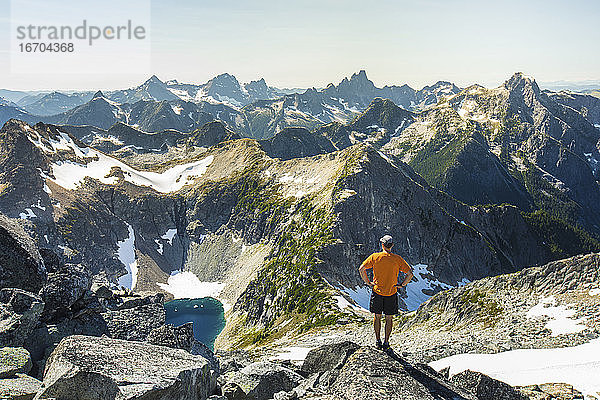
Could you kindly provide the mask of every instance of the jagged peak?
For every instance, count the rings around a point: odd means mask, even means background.
[[[505,82],[503,86],[510,91],[527,86],[531,86],[534,90],[534,91],[539,92],[540,90],[534,78],[521,72],[516,72]]]
[[[264,78],[259,78],[261,79],[251,81],[248,83],[244,84],[244,87],[249,88],[256,88],[261,87],[259,88],[264,88],[268,89],[268,87]]]
[[[105,97],[102,91],[101,92],[100,90],[96,92],[92,98],[92,100],[94,100],[100,98],[105,98]]]
[[[163,83],[156,75],[152,75],[144,84],[163,84]]]
[[[350,80],[368,80],[368,78],[365,70],[363,69],[361,69],[358,73],[354,73],[351,77]]]
[[[221,74],[220,74],[211,79],[209,82],[220,81],[226,81],[235,82],[236,84],[240,84],[235,76],[228,73],[223,73]]]

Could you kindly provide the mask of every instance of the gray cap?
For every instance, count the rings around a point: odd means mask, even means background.
[[[392,236],[388,235],[384,235],[380,240],[380,241],[384,246],[389,247],[392,245],[393,245],[393,240]]]

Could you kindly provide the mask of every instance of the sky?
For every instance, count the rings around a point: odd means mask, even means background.
[[[153,74],[164,80],[173,79],[189,83],[203,83],[214,76],[226,72],[233,74],[243,83],[264,77],[269,85],[280,87],[324,87],[364,68],[377,86],[406,83],[417,89],[440,80],[449,80],[461,86],[477,83],[490,87],[497,86],[519,70],[533,76],[538,82],[600,80],[600,0],[506,0],[502,1],[442,0],[405,1],[401,0],[296,0],[292,2],[277,0],[181,0],[177,2],[147,0],[150,14],[150,60],[128,63],[129,73],[92,71],[49,73],[42,57],[30,63],[28,74],[11,67],[11,0],[0,0],[0,88],[27,90],[58,89],[116,89],[138,85]],[[69,15],[69,1],[44,1],[54,6],[46,18]],[[106,13],[128,18],[116,7]]]

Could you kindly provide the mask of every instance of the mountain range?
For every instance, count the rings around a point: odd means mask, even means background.
[[[154,75],[141,85],[130,89],[95,93],[89,92],[63,93],[58,92],[25,94],[20,98],[14,93],[5,91],[8,96],[18,101],[0,105],[0,124],[14,117],[31,123],[42,122],[65,124],[91,125],[108,130],[115,122],[122,122],[149,132],[165,129],[176,129],[186,133],[206,123],[206,113],[224,122],[232,129],[245,136],[260,139],[271,137],[280,129],[299,126],[313,129],[322,124],[334,121],[349,122],[361,112],[377,97],[389,98],[397,104],[412,110],[420,110],[436,103],[439,98],[457,93],[460,89],[448,82],[440,82],[417,91],[407,85],[378,88],[367,77],[365,71],[360,71],[349,79],[345,78],[337,86],[332,84],[321,90],[311,89],[292,93],[268,86],[263,78],[243,85],[232,75],[222,74],[201,85],[183,84],[176,81],[163,82]],[[100,97],[110,104],[96,101]],[[155,119],[167,119],[156,124]],[[131,108],[141,111],[130,113]]]
[[[504,344],[511,342],[503,328],[512,315],[503,309],[519,309],[514,318],[525,318],[524,299],[509,301],[502,285],[544,294],[560,293],[563,276],[573,276],[573,289],[587,290],[585,274],[570,273],[570,268],[591,267],[598,257],[584,254],[600,251],[600,158],[599,99],[587,94],[541,90],[533,78],[517,72],[496,89],[474,85],[461,89],[446,81],[416,91],[405,85],[377,88],[362,71],[336,85],[287,94],[259,80],[243,85],[226,73],[202,85],[186,85],[153,77],[136,89],[81,94],[38,93],[26,101],[42,110],[61,106],[63,100],[82,103],[53,115],[36,116],[16,101],[6,100],[0,106],[0,116],[6,120],[0,132],[0,214],[2,223],[18,225],[18,235],[27,236],[27,249],[41,249],[27,268],[70,266],[69,285],[89,285],[85,312],[73,301],[68,312],[50,307],[41,327],[46,330],[58,319],[65,325],[93,311],[95,295],[88,294],[92,283],[111,292],[174,296],[181,277],[199,293],[207,289],[226,306],[226,324],[216,343],[223,348],[256,348],[327,327],[336,329],[347,324],[363,324],[370,291],[359,276],[357,266],[378,247],[380,236],[391,232],[397,240],[394,249],[414,267],[415,278],[400,294],[400,307],[408,313],[401,317],[401,326],[410,334],[418,326],[444,324],[449,333],[459,323],[461,338],[437,351],[424,339],[418,342],[432,359],[470,349],[469,330],[476,326],[492,343],[485,350],[497,345],[487,323],[492,325]],[[44,348],[35,354],[41,364],[48,356]],[[69,324],[70,333],[90,333],[82,328]],[[113,321],[104,304],[102,321]],[[41,290],[42,279],[26,290]],[[554,276],[542,277],[540,265]],[[136,299],[144,307],[155,301]],[[516,332],[532,341],[530,332]],[[66,291],[60,295],[85,298]],[[551,262],[575,255],[571,261]]]

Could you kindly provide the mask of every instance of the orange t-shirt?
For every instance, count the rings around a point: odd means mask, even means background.
[[[373,275],[374,291],[383,296],[391,296],[398,292],[395,286],[398,282],[398,278],[399,270],[407,274],[411,268],[405,260],[400,256],[392,253],[378,252],[369,256],[362,264],[367,269],[373,269]]]

